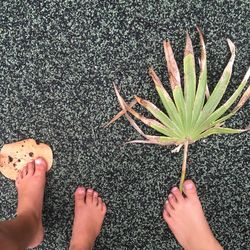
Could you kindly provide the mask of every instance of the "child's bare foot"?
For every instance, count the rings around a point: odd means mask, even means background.
[[[194,184],[191,180],[187,180],[184,184],[184,188],[185,198],[181,193],[177,187],[174,187],[169,195],[164,207],[163,213],[163,217],[166,222],[181,246],[186,250],[219,250],[223,249],[215,238],[210,228],[203,212],[201,204],[197,195],[196,188]]]
[[[29,247],[31,248],[35,247],[40,244],[43,239],[44,235],[44,231],[42,223],[42,211],[44,192],[46,177],[47,163],[41,158],[39,158],[34,161],[28,164],[20,171],[18,176],[16,180],[16,186],[18,194],[18,199],[17,216],[21,216],[31,218],[36,229],[34,232],[34,236]]]
[[[99,196],[98,198],[98,193],[91,189],[87,189],[87,190],[83,187],[78,187],[75,193],[75,210],[74,221],[73,225],[72,236],[70,244],[70,250],[89,250],[93,248],[96,238],[99,235],[104,218],[106,211],[106,205]]]

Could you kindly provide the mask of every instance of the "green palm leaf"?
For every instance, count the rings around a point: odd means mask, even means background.
[[[249,130],[250,126],[245,129],[237,129],[221,127],[225,121],[231,117],[247,102],[250,97],[250,85],[245,91],[236,106],[229,114],[225,114],[240,95],[246,86],[250,75],[250,67],[248,70],[241,83],[229,99],[222,105],[219,108],[218,105],[222,99],[230,80],[232,73],[233,65],[235,58],[235,45],[228,39],[228,43],[231,53],[230,59],[219,81],[210,95],[207,80],[207,65],[206,52],[204,40],[202,33],[198,27],[197,28],[199,35],[201,48],[200,67],[200,73],[197,83],[196,78],[195,61],[192,43],[188,33],[186,37],[186,43],[184,55],[184,91],[181,85],[181,79],[178,67],[174,57],[173,51],[169,41],[164,41],[163,44],[169,79],[172,92],[172,98],[163,86],[160,79],[152,68],[149,69],[149,73],[152,78],[161,101],[167,113],[165,113],[149,101],[140,98],[135,95],[135,100],[128,104],[124,101],[115,85],[115,91],[122,110],[109,122],[106,126],[117,120],[120,116],[125,115],[130,123],[145,140],[135,140],[127,143],[140,143],[157,144],[166,146],[171,145],[177,145],[176,152],[184,145],[184,153],[180,186],[180,190],[182,191],[186,171],[188,146],[196,141],[214,134],[232,134],[244,132]],[[146,135],[136,123],[129,113],[164,136],[150,135]],[[144,107],[153,115],[155,119],[148,118],[140,114],[134,110],[134,105],[137,103]]]

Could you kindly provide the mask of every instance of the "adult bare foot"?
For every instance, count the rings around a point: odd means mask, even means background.
[[[201,204],[197,195],[196,188],[194,184],[191,180],[187,180],[184,184],[184,190],[185,196],[181,194],[180,190],[176,186],[172,189],[165,204],[163,212],[163,217],[179,243],[185,250],[219,250],[223,249],[215,238],[209,226],[204,214]]]
[[[70,250],[89,250],[93,248],[96,238],[99,235],[106,211],[106,205],[99,196],[97,192],[91,189],[87,189],[87,190],[83,187],[78,187],[75,193],[75,210],[74,221],[73,225],[72,236],[70,244]]]
[[[29,247],[32,248],[38,246],[42,242],[44,235],[44,231],[42,223],[42,211],[44,192],[46,177],[47,164],[43,158],[39,158],[34,161],[29,163],[20,171],[15,183],[16,183],[16,186],[18,194],[18,198],[17,217],[23,217],[32,220],[32,224],[34,225],[34,235],[30,243]]]

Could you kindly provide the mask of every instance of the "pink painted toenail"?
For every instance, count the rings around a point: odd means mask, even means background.
[[[174,196],[171,194],[170,193],[168,197],[171,198]]]
[[[176,187],[175,187],[171,190],[174,192],[179,189]]]
[[[192,189],[193,188],[193,184],[191,183],[187,183],[183,186],[187,189]]]

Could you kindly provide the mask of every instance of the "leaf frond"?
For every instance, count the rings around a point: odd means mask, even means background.
[[[187,32],[186,37],[186,44],[184,54],[184,62],[183,60],[184,66],[184,89],[185,103],[186,111],[185,109],[186,115],[186,126],[187,132],[188,134],[192,126],[192,116],[194,104],[196,89],[196,79],[195,62],[193,48],[191,40],[189,35]]]
[[[224,70],[222,75],[219,81],[215,87],[211,95],[207,101],[200,114],[198,119],[195,124],[194,129],[194,131],[208,118],[210,114],[214,111],[221,100],[225,92],[232,74],[232,69],[235,58],[235,47],[233,43],[228,38],[228,44],[231,52],[231,56],[229,61],[225,69]]]

